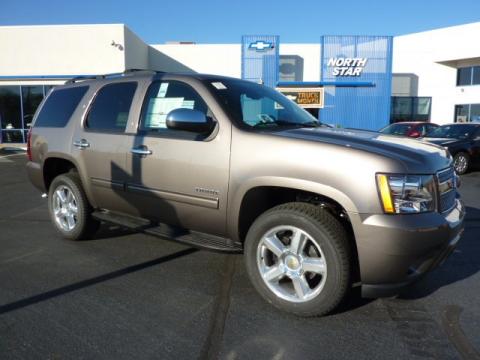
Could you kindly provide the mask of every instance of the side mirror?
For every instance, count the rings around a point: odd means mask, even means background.
[[[166,125],[168,129],[177,130],[187,131],[197,133],[206,133],[212,130],[213,121],[209,118],[207,118],[203,112],[196,110],[183,108],[179,108],[173,110],[167,114],[166,121]]]

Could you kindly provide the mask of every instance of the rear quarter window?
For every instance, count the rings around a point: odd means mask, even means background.
[[[137,86],[137,82],[120,82],[106,85],[100,89],[94,99],[86,119],[86,128],[96,131],[107,131],[120,132],[125,130],[127,123],[132,102]]]
[[[82,86],[78,87],[74,87],[65,89],[54,89],[46,101],[39,113],[34,126],[37,127],[65,127],[76,108],[88,89],[88,86]]]

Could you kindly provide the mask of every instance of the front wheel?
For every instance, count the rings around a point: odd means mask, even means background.
[[[92,210],[84,191],[80,180],[77,174],[73,173],[58,175],[52,182],[49,189],[49,210],[52,221],[57,231],[65,238],[72,240],[80,240],[90,238],[98,228],[100,223],[91,216]]]
[[[247,271],[254,286],[266,300],[278,308],[302,316],[313,316],[327,314],[337,307],[347,294],[350,285],[351,257],[347,234],[341,224],[329,213],[320,207],[304,203],[287,203],[268,210],[255,221],[248,232],[245,245],[245,259]]]
[[[454,157],[454,158],[453,162],[455,171],[460,175],[464,174],[468,171],[469,165],[469,156],[467,153],[463,152],[458,152]]]

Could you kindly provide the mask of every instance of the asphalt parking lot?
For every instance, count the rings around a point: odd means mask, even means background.
[[[25,154],[0,153],[0,359],[68,359],[77,358],[100,359],[216,359],[382,359],[391,358],[480,359],[480,171],[462,176],[461,192],[469,210],[465,234],[456,251],[445,263],[399,297],[369,301],[353,297],[349,304],[334,314],[323,318],[303,319],[280,312],[264,302],[252,287],[245,272],[241,255],[229,255],[197,250],[175,243],[105,225],[94,240],[72,243],[58,237],[49,221],[46,202],[27,180],[24,168]]]

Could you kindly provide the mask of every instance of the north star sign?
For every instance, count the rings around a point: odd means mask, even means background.
[[[249,44],[249,49],[253,49],[257,51],[263,51],[274,48],[274,44],[270,42],[260,41],[256,41]]]
[[[349,76],[356,77],[360,76],[367,63],[367,58],[346,58],[340,57],[342,58],[330,58],[327,63],[327,67],[333,67],[332,74],[334,76]]]

